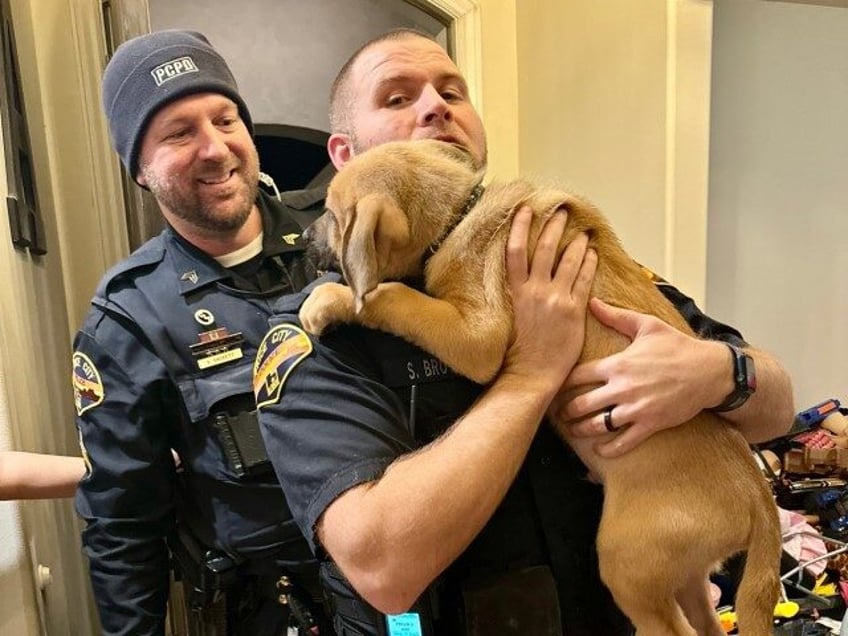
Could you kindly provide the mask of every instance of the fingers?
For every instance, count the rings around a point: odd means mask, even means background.
[[[507,244],[507,276],[510,284],[523,282],[529,277],[536,277],[545,280],[554,279],[572,289],[577,297],[587,301],[597,267],[597,253],[593,250],[587,249],[588,237],[581,233],[567,246],[559,260],[556,260],[560,242],[567,224],[567,212],[563,209],[557,210],[547,221],[542,230],[531,258],[529,251],[529,239],[533,216],[532,209],[528,206],[522,206],[516,213],[511,226]]]
[[[593,449],[601,456],[607,458],[617,457],[631,450],[650,436],[654,432],[644,426],[631,424],[625,409],[617,405],[613,405],[604,408],[589,417],[569,425],[569,435],[578,438],[598,437],[602,436],[606,441],[595,444]]]
[[[608,458],[613,458],[625,454],[634,448],[650,436],[650,432],[646,432],[645,429],[636,426],[632,426],[623,429],[618,433],[609,441],[595,445],[595,450],[601,457]]]
[[[598,261],[597,253],[592,249],[587,249],[588,237],[584,234],[580,234],[567,246],[558,266],[555,279],[565,279],[565,283],[571,282],[572,293],[578,301],[584,304],[588,301],[597,269]]]
[[[648,316],[635,311],[613,306],[608,304],[597,298],[593,298],[590,303],[590,309],[593,315],[603,324],[626,336],[630,339],[634,339],[643,325],[645,320]]]
[[[532,259],[530,277],[540,277],[544,280],[550,280],[555,269],[558,247],[567,222],[567,213],[563,210],[557,210],[546,222],[539,237]],[[585,251],[585,244],[580,254],[580,258],[577,262],[581,262]],[[572,256],[572,260],[576,257]]]
[[[534,383],[549,386],[552,399],[580,356],[584,339],[588,298],[597,258],[587,253],[585,237],[579,238],[573,246],[560,250],[563,234],[567,226],[566,212],[557,212],[541,227],[529,208],[523,207],[516,212],[507,241],[507,274],[513,309],[513,327],[512,340],[504,360],[504,369],[514,374],[527,375]],[[552,350],[559,353],[555,356],[551,355]]]
[[[522,206],[515,215],[512,222],[507,243],[506,268],[508,282],[512,285],[526,281],[528,273],[528,237],[533,216],[530,206]]]
[[[603,367],[608,365],[607,359],[600,359],[583,363],[575,367],[569,376],[564,386],[565,389],[587,385],[600,384],[604,384],[608,379],[608,374]],[[576,417],[590,412],[596,409],[588,409],[578,414],[576,413],[572,416]]]
[[[587,437],[600,435],[609,432],[619,432],[631,425],[632,421],[629,405],[625,404],[621,405],[608,402],[605,406],[594,411],[592,415],[575,421],[571,426],[570,432],[577,437]]]

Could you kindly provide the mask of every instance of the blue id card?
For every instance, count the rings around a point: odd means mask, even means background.
[[[388,631],[388,636],[422,636],[423,634],[419,614],[411,612],[402,614],[386,616],[386,623]]]

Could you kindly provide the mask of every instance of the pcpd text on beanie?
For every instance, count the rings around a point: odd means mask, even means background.
[[[221,94],[233,100],[238,108],[241,117],[252,134],[252,121],[247,107],[239,93],[235,79],[223,58],[211,46],[205,36],[197,32],[180,30],[163,30],[139,36],[123,43],[116,49],[105,70],[102,82],[102,100],[114,147],[132,178],[136,177],[139,168],[138,157],[145,130],[151,119],[160,108],[173,101],[190,94],[208,92]]]

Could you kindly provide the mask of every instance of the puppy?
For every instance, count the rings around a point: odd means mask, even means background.
[[[524,204],[532,207],[531,253],[546,220],[559,208],[569,214],[559,253],[579,232],[586,232],[599,260],[591,294],[611,304],[657,316],[682,331],[693,334],[687,323],[623,249],[603,215],[586,201],[566,191],[538,187],[526,180],[491,184],[480,194],[481,175],[463,149],[435,141],[385,143],[356,157],[338,173],[329,186],[326,212],[310,230],[311,240],[336,258],[349,286],[331,283],[317,287],[301,308],[300,317],[305,329],[316,335],[335,322],[353,322],[399,335],[431,353],[458,372],[483,385],[492,379],[501,367],[511,332],[512,312],[505,271],[505,246],[513,214]],[[771,636],[773,611],[780,591],[779,564],[782,547],[776,505],[742,435],[712,412],[703,411],[689,422],[654,434],[629,453],[613,460],[600,458],[592,449],[597,440],[569,439],[563,426],[557,431],[604,484],[605,497],[597,544],[602,579],[642,636],[724,635],[708,594],[708,574],[730,555],[747,550],[747,563],[736,601],[740,633],[746,636]],[[608,356],[623,349],[629,341],[588,314],[581,362]],[[423,277],[424,293],[395,281]]]

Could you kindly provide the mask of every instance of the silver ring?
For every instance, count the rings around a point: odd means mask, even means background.
[[[610,432],[615,432],[618,430],[613,426],[612,417],[612,413],[614,406],[609,406],[603,410],[603,422],[606,429]]]

